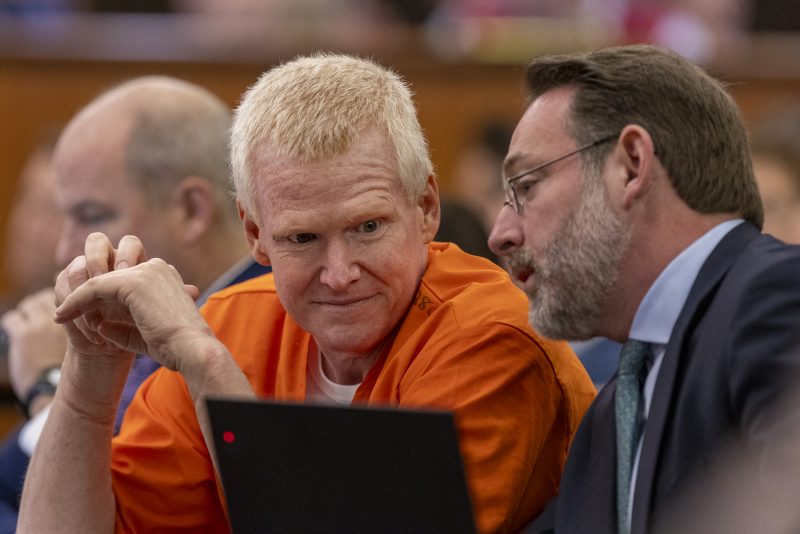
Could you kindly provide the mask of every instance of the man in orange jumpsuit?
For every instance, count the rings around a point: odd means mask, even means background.
[[[240,212],[252,255],[274,273],[216,294],[199,315],[178,273],[161,259],[148,260],[139,239],[128,235],[114,247],[102,233],[88,237],[86,251],[59,276],[57,320],[65,324],[71,340],[50,418],[34,455],[23,496],[20,532],[179,531],[226,532],[228,526],[207,444],[211,439],[202,399],[219,395],[438,408],[454,411],[478,528],[485,533],[520,530],[555,492],[572,435],[595,391],[584,370],[565,344],[543,339],[528,326],[526,298],[500,269],[451,245],[431,242],[439,224],[438,188],[408,88],[396,75],[371,62],[336,54],[300,58],[267,72],[246,94],[236,114],[232,135],[232,166]],[[165,367],[143,385],[128,412],[122,432],[111,445],[109,425],[132,351],[148,353]]]

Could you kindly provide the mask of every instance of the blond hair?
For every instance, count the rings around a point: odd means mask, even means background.
[[[292,158],[300,162],[322,161],[346,153],[362,131],[373,126],[382,129],[395,147],[401,183],[410,200],[415,203],[424,191],[428,176],[434,173],[427,144],[418,121],[410,90],[399,75],[369,60],[339,54],[319,54],[295,59],[267,71],[248,89],[235,113],[231,139],[231,160],[233,181],[237,196],[245,211],[252,216],[256,215],[253,202],[254,188],[249,160],[259,144],[266,139],[278,155]]]

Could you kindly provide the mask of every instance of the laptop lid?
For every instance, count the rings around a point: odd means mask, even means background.
[[[329,533],[336,532],[469,533],[475,530],[453,415],[447,412],[365,407],[300,404],[266,401],[211,399],[207,403],[221,479],[228,504],[233,533]]]

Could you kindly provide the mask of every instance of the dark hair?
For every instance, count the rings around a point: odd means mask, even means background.
[[[621,131],[627,124],[636,124],[647,130],[653,140],[657,154],[680,198],[693,210],[703,213],[735,213],[761,228],[763,221],[763,209],[754,178],[745,127],[738,108],[721,83],[675,52],[650,45],[632,45],[602,49],[587,53],[544,56],[533,60],[527,70],[527,85],[532,100],[552,89],[570,85],[578,89],[571,104],[568,128],[578,144],[584,144]],[[586,165],[597,171],[611,148],[605,145],[583,154]]]

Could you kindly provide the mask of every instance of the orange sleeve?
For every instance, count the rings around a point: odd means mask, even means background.
[[[196,417],[194,407],[183,379],[175,372],[160,368],[142,384],[127,412],[120,433],[112,442],[112,482],[117,502],[117,519],[116,532],[185,532],[228,533],[229,527],[216,482],[215,472]]]
[[[556,377],[553,361],[576,359],[565,343],[547,342],[548,351],[526,331],[510,325],[495,323],[460,330],[457,336],[444,335],[440,330],[424,349],[425,357],[418,357],[401,383],[400,405],[437,406],[455,411],[465,469],[478,527],[481,532],[516,532],[539,513],[547,501],[556,494],[568,447],[579,420],[594,395],[594,388],[582,369],[561,370],[562,377]],[[576,398],[564,391],[559,379],[573,383],[581,393]]]

